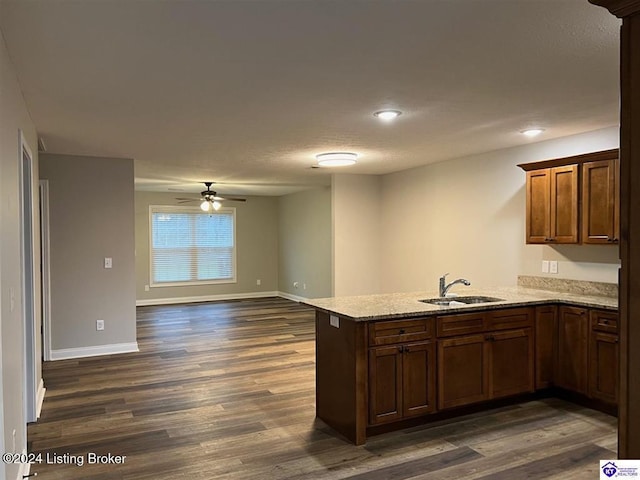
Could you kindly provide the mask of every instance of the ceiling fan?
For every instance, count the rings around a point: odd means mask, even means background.
[[[234,197],[226,197],[218,196],[216,191],[210,190],[214,182],[203,182],[206,187],[206,190],[201,192],[201,198],[176,198],[178,203],[201,202],[200,205],[201,209],[206,212],[212,210],[210,209],[216,210],[220,209],[223,201],[231,201],[246,202],[246,198]]]

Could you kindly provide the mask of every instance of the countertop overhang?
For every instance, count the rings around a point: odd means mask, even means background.
[[[504,299],[503,301],[497,302],[450,306],[440,306],[421,302],[422,299],[437,298],[438,294],[432,291],[405,293],[380,294],[357,296],[333,297],[306,300],[302,303],[324,312],[357,321],[370,321],[386,319],[444,315],[485,310],[532,306],[558,303],[580,307],[595,308],[617,311],[619,298],[558,292],[521,287],[491,287],[482,289],[474,288],[465,288],[455,292],[461,296],[489,296]]]

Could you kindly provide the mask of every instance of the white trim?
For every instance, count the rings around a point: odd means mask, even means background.
[[[304,302],[309,299],[308,298],[300,296],[299,296],[285,292],[278,292],[278,296],[282,297],[283,298],[298,302]]]
[[[305,302],[308,298],[295,295],[286,292],[276,291],[268,291],[264,292],[243,293],[231,294],[222,294],[202,296],[178,297],[172,297],[153,299],[136,300],[136,306],[143,306],[166,305],[174,304],[195,303],[230,300],[260,298],[279,297],[291,300],[297,302]]]
[[[136,306],[164,305],[171,304],[196,303],[225,300],[260,298],[280,296],[280,292],[274,291],[269,291],[265,292],[240,293],[234,294],[222,294],[201,296],[179,297],[136,300]]]
[[[124,343],[103,345],[53,350],[51,352],[51,360],[58,360],[89,357],[114,354],[138,352],[139,350],[137,342],[130,343]]]
[[[19,182],[20,227],[20,255],[22,298],[21,310],[24,347],[23,370],[24,386],[23,395],[25,422],[29,422],[36,421],[37,377],[37,366],[41,361],[41,352],[36,349],[39,332],[37,322],[39,305],[37,305],[36,285],[40,265],[36,265],[38,258],[36,252],[39,247],[36,243],[35,229],[39,227],[39,222],[35,219],[36,213],[34,198],[34,164],[33,156],[23,131],[19,129],[19,156],[18,160]],[[25,423],[23,434],[26,442],[26,423]]]
[[[22,480],[29,475],[30,471],[31,464],[29,463],[21,463],[19,467],[18,472],[16,478],[16,480]],[[26,450],[22,451],[25,455],[27,454]]]
[[[40,201],[40,223],[41,245],[42,285],[41,289],[42,313],[42,324],[43,328],[41,341],[42,341],[44,361],[51,361],[51,298],[50,294],[51,290],[50,275],[50,239],[49,206],[49,181],[45,179],[39,181]]]
[[[41,378],[39,384],[38,388],[36,404],[36,418],[40,417],[43,404],[46,392],[46,388],[44,386],[44,382]]]

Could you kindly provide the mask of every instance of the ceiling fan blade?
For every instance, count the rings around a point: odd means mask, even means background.
[[[221,201],[233,201],[244,202],[248,201],[244,198],[236,197],[219,197],[217,198]]]
[[[201,199],[193,198],[176,198],[174,199],[178,201],[178,203],[180,203],[197,202],[201,201]]]

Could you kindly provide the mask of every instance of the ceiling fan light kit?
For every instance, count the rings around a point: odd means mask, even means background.
[[[332,167],[347,166],[354,165],[357,161],[358,156],[356,153],[346,152],[329,152],[316,155],[316,159],[319,166],[326,167]]]

